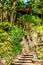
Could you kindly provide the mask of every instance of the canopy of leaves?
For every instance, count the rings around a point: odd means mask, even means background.
[[[33,23],[35,25],[40,25],[41,21],[41,19],[37,16],[30,14],[28,16],[24,15],[17,19],[19,20],[17,21],[19,25],[21,24],[25,24],[26,22],[31,23]]]

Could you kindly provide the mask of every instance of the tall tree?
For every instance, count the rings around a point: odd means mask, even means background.
[[[0,21],[3,21],[3,8],[6,0],[0,0],[0,19],[1,17]]]

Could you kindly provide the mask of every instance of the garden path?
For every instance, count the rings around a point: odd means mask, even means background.
[[[28,43],[29,36],[28,39],[25,37],[23,37],[23,41],[20,43],[24,44],[24,47],[21,55],[17,55],[16,59],[12,61],[14,62],[11,63],[11,65],[41,65],[41,64],[37,62],[33,62],[32,59],[33,59],[34,51],[33,53],[34,49],[32,48],[33,44],[32,44],[30,48],[32,49],[30,50],[29,49],[29,44],[28,46],[29,42]],[[30,42],[31,44],[31,41]],[[32,50],[33,50],[33,51],[32,51]]]

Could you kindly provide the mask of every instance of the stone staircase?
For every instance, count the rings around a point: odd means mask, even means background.
[[[33,55],[31,54],[23,54],[23,55],[13,62],[12,61],[11,65],[26,65],[30,63],[30,64],[34,62],[32,62]]]
[[[21,54],[21,56],[18,57],[18,58],[16,58],[16,60],[14,59],[13,62],[11,63],[11,65],[32,65],[32,64],[35,65],[35,64],[33,64],[32,58],[33,59],[33,54],[32,51],[31,52],[29,51],[29,47],[30,49],[30,50],[33,44],[32,44],[32,41],[30,39],[29,35],[28,36],[23,37],[23,40],[22,40],[21,44],[23,44],[24,45],[24,47],[22,51],[23,54]],[[32,49],[32,50],[34,50]],[[32,44],[32,45],[31,44]]]
[[[33,62],[33,60],[32,60],[34,55],[36,52],[36,47],[42,40],[43,42],[43,38],[40,39],[40,37],[38,37],[39,34],[33,31],[31,34],[32,35],[25,35],[22,39],[21,44],[25,45],[24,46],[22,51],[23,55],[22,53],[20,57],[20,54],[18,58],[15,59],[17,60],[12,60],[14,61],[10,64],[13,65],[43,65],[43,64],[39,63],[41,62],[35,62],[37,61]],[[24,53],[25,53],[25,54],[24,55]]]
[[[37,42],[37,38],[36,37],[27,35],[28,36],[23,37],[23,39],[21,43],[22,44],[24,45],[22,52],[23,54],[22,53],[20,57],[20,54],[18,58],[17,57],[15,61],[15,58],[11,64],[12,65],[41,65],[41,63],[37,62],[33,62],[32,59],[33,59],[33,55],[34,55],[36,51],[35,47],[34,47]],[[35,44],[34,45],[34,43],[35,43]]]

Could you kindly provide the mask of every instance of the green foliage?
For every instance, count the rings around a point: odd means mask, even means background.
[[[37,46],[36,50],[37,49],[39,52],[42,48],[42,46]]]
[[[21,8],[26,8],[26,6],[23,1],[21,2],[22,1],[17,1],[17,7],[19,11],[23,9]]]
[[[2,29],[6,31],[7,33],[12,27],[12,25],[8,22],[2,22],[4,23],[0,23],[0,29]]]
[[[0,29],[0,42],[4,42],[10,40],[9,35],[8,36],[7,32],[3,31],[5,30]]]
[[[43,52],[40,51],[43,49],[43,46],[37,46],[36,49],[37,53],[37,57],[38,59],[42,59],[43,61]]]
[[[31,14],[27,16],[29,17],[28,18],[31,23],[34,23],[34,25],[40,25],[41,21],[39,17]]]
[[[42,59],[43,61],[43,53],[41,53],[38,55],[38,59]]]
[[[8,65],[9,65],[10,62],[12,58],[16,56],[17,54],[21,53],[23,46],[24,45],[20,44],[20,41],[22,37],[24,34],[23,30],[21,29],[19,29],[7,22],[3,22],[1,23],[0,24],[0,58],[5,58]]]
[[[8,61],[6,61],[7,63],[10,62],[11,59],[13,55],[12,53],[14,52],[12,52],[13,48],[12,50],[13,46],[11,42],[10,44],[10,37],[8,33],[1,29],[0,30],[0,58],[4,58]]]
[[[37,32],[43,32],[43,25],[41,26],[35,26],[31,28],[31,30],[35,30]]]
[[[21,16],[20,19],[19,17],[17,22],[19,25],[22,24],[26,23],[27,16],[25,15],[23,16]]]
[[[41,20],[38,16],[30,14],[28,16],[24,15],[19,18],[18,17],[17,24],[20,25],[18,26],[23,25],[27,22],[27,23],[31,25],[28,25],[31,27],[35,25],[41,25]]]

